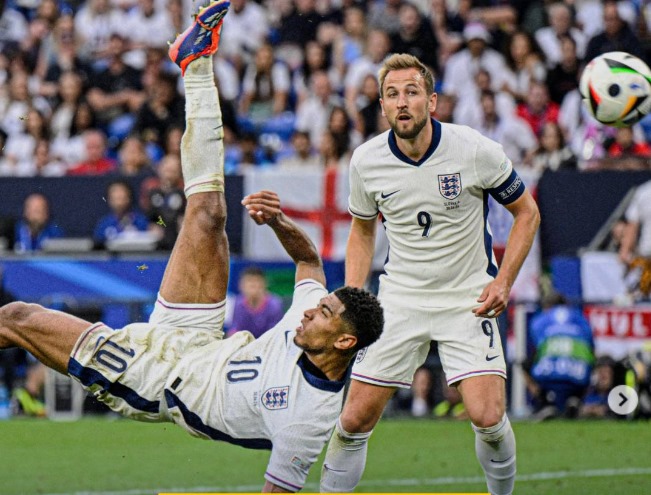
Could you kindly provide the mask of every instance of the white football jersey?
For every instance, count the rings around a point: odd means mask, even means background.
[[[165,397],[170,414],[175,422],[196,436],[225,441],[250,448],[272,449],[265,479],[292,492],[302,488],[309,470],[328,440],[342,406],[344,381],[337,382],[328,380],[304,358],[302,350],[294,344],[293,337],[305,310],[316,306],[328,292],[322,285],[312,280],[303,280],[296,285],[291,308],[277,325],[252,342],[248,332],[240,332],[228,339],[207,345],[183,357],[171,374],[165,386]]]
[[[488,194],[493,195],[501,204],[508,204],[521,196],[525,188],[500,145],[468,127],[433,121],[433,137],[431,146],[420,162],[415,162],[399,151],[393,131],[388,131],[370,140],[356,149],[351,159],[349,212],[360,219],[372,219],[380,214],[389,242],[389,250],[381,283],[413,292],[427,298],[434,296],[448,301],[461,297],[477,297],[483,288],[498,272],[492,249],[492,239],[488,222]]]

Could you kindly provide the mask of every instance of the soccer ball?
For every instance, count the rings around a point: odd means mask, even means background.
[[[591,114],[600,122],[609,126],[620,127],[631,126],[640,120],[651,111],[651,70],[642,60],[626,52],[609,52],[596,57],[588,63],[583,72],[580,80],[579,89],[586,107]]]

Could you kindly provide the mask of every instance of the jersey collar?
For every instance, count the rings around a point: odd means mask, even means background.
[[[297,363],[306,381],[314,387],[324,391],[337,393],[342,390],[346,382],[346,379],[338,381],[329,380],[307,357],[304,352],[302,353]],[[347,379],[350,370],[350,366],[346,376]]]
[[[441,126],[440,122],[434,119],[431,119],[432,123],[432,139],[429,148],[421,159],[416,162],[405,155],[398,147],[395,134],[393,130],[389,131],[388,141],[390,149],[396,158],[410,165],[419,166],[425,162],[434,152],[437,148],[440,142],[441,136]]]

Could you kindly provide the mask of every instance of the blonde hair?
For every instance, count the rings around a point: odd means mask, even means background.
[[[435,79],[430,69],[426,66],[416,57],[409,54],[402,53],[400,54],[393,54],[386,58],[378,72],[378,77],[380,88],[380,94],[383,95],[383,86],[385,79],[389,72],[393,71],[413,68],[418,70],[424,79],[426,90],[429,96],[434,93]]]

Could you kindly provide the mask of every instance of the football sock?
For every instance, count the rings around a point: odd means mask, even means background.
[[[361,479],[365,467],[367,451],[368,440],[372,432],[362,433],[349,433],[344,430],[339,419],[338,419],[327,449],[322,470],[320,484],[320,491],[329,493],[344,492],[352,492]]]
[[[181,157],[186,197],[196,193],[205,192],[224,191],[224,175],[223,170],[224,156],[222,115],[218,99],[218,95],[214,80],[212,57],[202,57],[195,60],[188,65],[184,78],[185,98],[186,128],[181,141]]]
[[[505,414],[500,422],[492,427],[482,428],[472,425],[476,436],[475,447],[477,457],[484,471],[489,492],[493,495],[509,495],[513,493],[516,470],[516,446],[514,434],[509,419]]]

